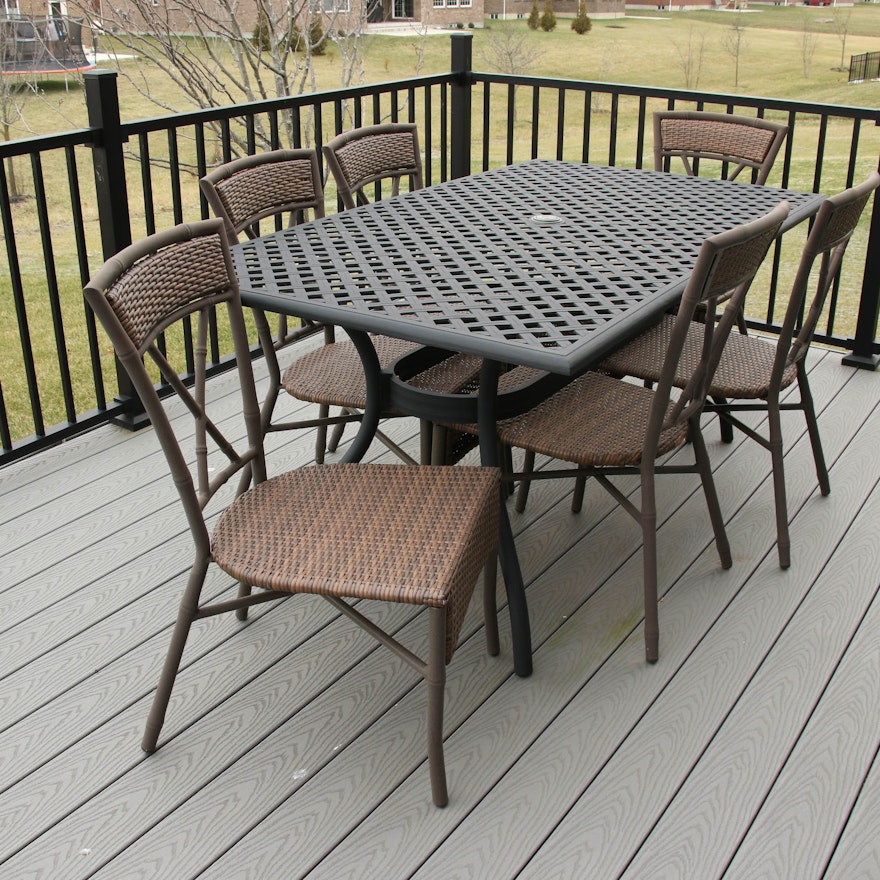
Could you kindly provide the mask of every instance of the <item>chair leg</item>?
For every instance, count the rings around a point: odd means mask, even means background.
[[[642,471],[641,503],[641,521],[643,540],[644,630],[646,661],[654,664],[659,659],[659,621],[657,575],[656,526],[656,507],[653,470],[649,471]]]
[[[716,545],[722,568],[729,569],[732,565],[732,557],[721,510],[712,474],[711,463],[706,448],[704,439],[698,424],[691,422],[689,433],[694,450],[696,463],[700,477],[715,538]]]
[[[420,434],[420,457],[419,461],[423,465],[431,464],[433,429],[432,422],[422,419],[419,424]]]
[[[768,430],[769,439],[768,446],[771,456],[777,531],[777,544],[780,567],[786,570],[790,565],[790,536],[789,532],[783,454],[783,446],[780,413],[778,399],[768,402]]]
[[[446,668],[445,647],[446,625],[446,608],[429,608],[429,654],[425,675],[428,693],[427,726],[427,748],[433,801],[436,806],[440,807],[448,805],[448,795],[443,748],[443,722]]]
[[[493,553],[484,567],[483,582],[483,604],[484,622],[487,653],[491,656],[497,656],[500,651],[500,641],[497,616],[497,554]]]
[[[515,511],[521,514],[524,510],[527,502],[531,480],[521,480],[519,486],[515,503]],[[525,474],[534,471],[535,457],[534,451],[525,450],[522,470]]]
[[[830,482],[822,447],[815,407],[804,364],[800,360],[797,370],[797,376],[802,408],[804,412],[812,449],[821,495],[826,496],[830,494]]]
[[[325,453],[327,449],[327,425],[320,425],[317,429],[315,451],[315,458],[316,464],[323,464],[325,459]],[[322,403],[319,407],[319,418],[327,418],[329,415],[329,406]]]
[[[734,437],[733,426],[723,418],[721,410],[718,414],[721,439],[723,443],[732,443]],[[720,396],[711,398],[717,407],[724,407],[727,403],[726,398]]]
[[[143,752],[154,753],[164,722],[165,716],[192,622],[196,619],[199,598],[206,573],[208,564],[206,560],[198,560],[192,569],[186,591],[181,601],[177,619],[148,717],[141,745]]]
[[[581,513],[587,478],[583,476],[580,476],[576,478],[571,504],[571,511],[574,513]]]
[[[327,451],[334,453],[337,449],[345,428],[345,423],[340,423],[335,425],[334,426],[329,440],[327,443]],[[351,414],[351,411],[347,409],[343,409],[342,414]]]
[[[245,598],[250,596],[252,592],[252,586],[244,581],[239,581],[238,598]],[[235,611],[236,617],[239,621],[246,621],[248,618],[248,606],[244,606],[239,608]]]
[[[447,454],[448,430],[444,425],[434,424],[432,431],[430,453],[430,464],[437,466],[441,466],[447,464]]]

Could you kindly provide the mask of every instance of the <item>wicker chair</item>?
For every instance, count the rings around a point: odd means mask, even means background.
[[[764,184],[788,131],[788,126],[761,118],[695,111],[656,111],[654,115],[654,161],[656,171],[669,170],[669,158],[680,157],[689,176],[695,176],[701,161],[706,159],[719,161],[734,166],[732,172],[725,175],[728,179],[734,179],[746,168],[755,169],[754,183]]]
[[[789,210],[787,201],[762,218],[705,240],[674,321],[655,390],[595,372],[582,375],[526,414],[498,423],[498,437],[503,444],[574,463],[578,468],[516,474],[526,485],[530,480],[563,477],[594,478],[642,525],[643,551],[646,656],[649,662],[658,660],[659,642],[656,542],[655,474],[691,472],[700,474],[722,566],[729,568],[731,556],[700,425],[700,416],[713,368],[729,335],[738,306]],[[641,477],[641,504],[636,506],[610,481],[609,476],[632,473]],[[694,464],[660,465],[655,461],[689,442],[693,442]],[[682,358],[685,342],[698,327],[702,343],[698,357],[689,363]],[[693,323],[693,313],[700,302],[705,303],[712,319],[702,324]],[[682,393],[672,396],[673,378],[680,372],[688,373]],[[733,290],[721,318],[715,321],[717,298]]]
[[[350,209],[370,203],[364,188],[374,183],[374,198],[399,194],[401,180],[407,179],[411,190],[423,187],[422,163],[416,124],[406,123],[387,123],[358,128],[340,134],[324,145],[323,152],[344,207]],[[292,366],[284,378],[285,389],[295,396],[311,399],[321,393],[324,400],[355,416],[363,409],[366,397],[362,368],[350,343],[342,342],[310,354]],[[420,377],[420,387],[439,393],[453,393],[474,380],[479,372],[481,360],[473,356],[455,355],[448,358],[441,368],[429,371]],[[399,357],[414,351],[419,346],[386,337],[372,337],[383,368]],[[433,441],[431,425],[422,423],[421,462],[430,461]],[[341,422],[334,430],[327,447],[331,452],[336,449],[344,427]],[[331,374],[342,370],[341,365],[350,363],[343,383],[331,378]],[[382,181],[390,182],[390,192],[381,188]],[[448,460],[445,449],[440,458]],[[380,439],[390,442],[379,433]]]
[[[654,163],[656,171],[670,170],[670,158],[677,157],[681,160],[688,176],[696,176],[703,160],[722,162],[722,176],[732,181],[746,168],[752,169],[753,182],[760,185],[765,183],[777,155],[788,132],[788,126],[760,118],[699,111],[669,111],[655,111],[653,118],[654,134]],[[737,316],[737,326],[742,335],[748,334],[743,310]],[[704,311],[700,308],[696,313],[697,321],[704,321]],[[732,435],[725,426],[725,440],[732,440]]]
[[[790,543],[783,460],[783,440],[780,413],[784,410],[801,410],[804,414],[813,452],[821,493],[828,496],[830,488],[805,362],[805,357],[828,292],[838,273],[845,250],[868,200],[880,183],[880,175],[874,171],[864,183],[827,199],[820,209],[803,252],[778,339],[774,346],[766,339],[733,335],[728,341],[709,387],[705,411],[716,411],[721,419],[737,427],[771,452],[776,512],[779,565],[786,569],[790,564]],[[673,319],[668,318],[604,361],[602,368],[618,376],[629,375],[649,381],[658,381],[662,370],[662,356],[673,329]],[[764,436],[736,417],[734,413],[754,410],[767,412],[768,430]],[[698,357],[702,336],[696,324],[689,332],[684,345],[684,363]],[[805,313],[805,305],[814,263],[820,256],[821,260],[815,291]],[[799,390],[798,402],[780,401],[781,392],[796,382]],[[674,383],[680,387],[686,382],[686,372],[680,369]]]
[[[190,627],[197,619],[235,609],[242,620],[249,605],[297,593],[319,594],[390,648],[428,680],[428,750],[433,799],[440,806],[447,802],[442,735],[445,666],[451,659],[480,569],[486,564],[493,584],[498,531],[499,474],[495,468],[341,464],[309,467],[266,479],[261,424],[238,289],[221,221],[211,220],[181,226],[152,236],[120,252],[97,272],[83,292],[104,326],[153,423],[182,502],[195,546],[195,557],[141,747],[148,752],[155,750]],[[246,439],[239,450],[209,416],[205,383],[205,352],[211,309],[226,304],[238,365]],[[345,599],[370,599],[426,606],[428,630],[427,660],[422,660],[373,624]],[[186,389],[156,345],[157,336],[191,315],[197,331],[194,393]],[[195,418],[194,474],[142,358],[149,356]],[[210,562],[240,581],[237,596],[200,606],[200,594]],[[255,486],[227,504],[210,535],[206,521],[206,505],[234,495],[226,483],[245,468],[251,468]],[[497,624],[493,612],[487,615],[487,637],[492,653],[497,652]],[[494,590],[484,606],[494,610]]]
[[[215,215],[223,220],[228,240],[234,243],[243,232],[249,238],[260,235],[260,220],[287,214],[289,225],[324,216],[324,193],[317,153],[314,149],[277,150],[239,158],[218,166],[199,181],[202,192]],[[254,310],[256,324],[269,371],[270,387],[263,405],[263,420],[264,432],[317,426],[316,459],[321,464],[324,455],[329,406],[321,403],[318,420],[274,423],[272,418],[278,395],[282,387],[282,376],[275,352],[299,338],[315,330],[315,326],[305,322],[302,327],[290,328],[286,315],[278,315],[276,335],[273,339],[263,312]],[[324,327],[325,345],[334,342],[334,328]],[[356,366],[361,366],[355,354]]]
[[[339,196],[346,210],[382,197],[381,183],[386,180],[391,186],[391,195],[398,195],[402,179],[408,179],[410,190],[422,188],[423,184],[423,173],[416,125],[411,123],[387,123],[363,127],[341,133],[325,145],[323,151],[328,168],[336,183]],[[374,184],[374,198],[370,200],[364,189]]]

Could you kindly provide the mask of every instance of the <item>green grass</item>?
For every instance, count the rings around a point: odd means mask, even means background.
[[[677,88],[686,87],[678,52],[690,39],[703,44],[703,62],[699,82],[690,85],[700,90],[872,107],[880,104],[880,83],[849,85],[839,68],[841,49],[830,8],[760,6],[741,14],[710,10],[675,14],[639,13],[623,19],[595,20],[591,34],[579,37],[570,30],[568,20],[561,18],[555,33],[528,32],[523,22],[511,22],[538,54],[539,62],[527,72],[541,75]],[[59,157],[46,157],[44,167],[48,194],[54,257],[64,290],[62,301],[67,346],[75,376],[77,410],[84,411],[94,406],[81,297],[65,172]],[[366,39],[364,82],[389,81],[449,70],[450,41],[447,33],[433,33],[422,40],[416,36],[371,36]],[[20,339],[12,307],[8,268],[0,268],[0,382],[15,438],[31,434],[32,424],[22,366]],[[39,222],[32,197],[13,206],[15,237],[21,259],[30,328],[51,327]],[[86,110],[80,87],[50,80],[42,83],[42,95],[24,95],[23,114],[30,133],[46,133],[85,126]],[[125,122],[165,114],[133,86],[129,76],[148,81],[154,98],[181,111],[191,108],[167,76],[133,58],[118,62],[121,109]],[[64,421],[53,334],[43,330],[33,338],[46,425]],[[851,7],[845,56],[880,49],[880,8],[868,4]],[[88,154],[82,154],[79,165],[91,271],[102,261]],[[829,159],[823,174],[823,188],[830,192],[845,175],[844,159],[850,147],[848,131],[831,130]],[[317,87],[322,90],[339,86],[342,62],[334,48],[315,60]],[[173,222],[171,191],[166,171],[154,169],[157,225]],[[486,48],[504,25],[489,21],[487,28],[474,31],[474,68],[489,71]],[[517,118],[517,158],[527,158],[530,147],[530,97],[523,95]],[[724,49],[724,39],[737,21],[747,29],[740,61],[739,86],[734,85],[734,61]],[[138,208],[139,179],[135,163],[131,163],[130,197],[135,237],[145,232],[143,207]],[[846,289],[838,326],[852,325],[859,291]],[[809,72],[805,74],[802,48],[806,23],[816,41]],[[580,145],[579,112],[572,107],[565,114],[572,144]],[[184,193],[185,216],[192,217],[197,198],[194,174]],[[608,142],[602,128],[610,122],[603,106],[596,116],[595,142]],[[811,171],[794,168],[791,186],[812,187]],[[30,165],[18,161],[15,171],[26,189],[32,187]],[[633,107],[622,105],[619,119],[622,131],[635,120]],[[634,146],[622,141],[618,164],[634,162]],[[542,115],[552,118],[556,101],[548,96],[541,102]],[[500,151],[504,138],[500,122],[491,134]],[[105,371],[110,397],[115,389],[111,365]],[[863,234],[854,247],[853,266],[864,248]],[[795,261],[799,245],[792,242],[787,262]],[[872,151],[862,148],[868,162]],[[23,128],[12,136],[25,136]]]

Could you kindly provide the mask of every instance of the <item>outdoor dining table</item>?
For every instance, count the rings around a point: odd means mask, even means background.
[[[346,458],[359,461],[373,438],[381,412],[393,408],[431,421],[478,422],[482,463],[497,464],[495,422],[520,404],[498,400],[498,374],[511,364],[534,368],[562,382],[591,368],[605,355],[659,319],[680,297],[703,239],[761,215],[786,198],[791,208],[783,232],[818,212],[823,195],[635,169],[536,159],[459,178],[276,232],[232,247],[233,259],[245,305],[343,327],[350,335],[364,363],[368,391],[366,412]],[[414,356],[421,368],[451,351],[481,356],[479,393],[452,401],[429,393],[414,394],[404,380],[411,368],[396,364],[382,373],[369,333],[389,335],[427,346]],[[527,676],[532,670],[530,629],[524,588],[506,508],[502,500],[499,553],[508,597],[516,674]]]

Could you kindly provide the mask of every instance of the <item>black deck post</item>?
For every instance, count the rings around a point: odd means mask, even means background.
[[[451,158],[450,170],[452,179],[471,174],[472,77],[472,33],[463,33],[451,35],[451,72],[457,76],[451,88],[451,131],[450,136]]]
[[[122,134],[117,85],[117,72],[110,70],[100,69],[83,73],[89,125],[94,131],[92,150],[98,212],[104,259],[108,259],[122,249],[131,244],[131,230],[124,162],[123,145],[127,138]],[[124,404],[124,414],[113,419],[113,423],[133,430],[149,424],[144,408],[126,372],[117,361],[116,366],[117,384],[119,391],[118,400]]]
[[[842,358],[843,364],[871,370],[875,370],[880,362],[880,356],[873,351],[878,329],[878,317],[880,317],[880,200],[875,197],[873,203],[863,281],[852,352]]]

